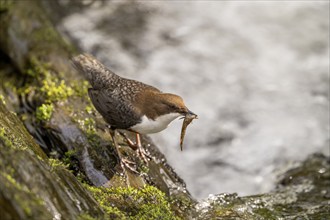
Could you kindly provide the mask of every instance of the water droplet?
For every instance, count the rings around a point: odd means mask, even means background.
[[[325,173],[326,171],[326,169],[325,168],[321,168],[318,172],[321,174]]]

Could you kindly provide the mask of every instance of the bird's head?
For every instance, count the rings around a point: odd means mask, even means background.
[[[197,115],[188,109],[184,103],[183,99],[179,96],[174,94],[166,93],[162,93],[164,94],[161,94],[158,102],[159,102],[162,109],[167,113],[177,113],[184,117],[189,115],[192,116],[197,116]]]
[[[176,118],[181,116],[185,117],[189,115],[191,116],[195,115],[197,118],[197,115],[190,111],[185,105],[183,99],[179,96],[174,94],[166,93],[145,90],[143,93],[140,93],[136,100],[135,105],[140,111],[140,115],[145,115],[149,118],[154,120],[159,117],[165,115],[171,115],[172,121]]]

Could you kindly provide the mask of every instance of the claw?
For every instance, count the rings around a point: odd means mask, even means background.
[[[136,151],[137,155],[147,164],[148,164],[148,161],[152,159],[150,155],[144,150],[141,143],[140,136],[137,132],[136,135],[136,143],[129,139],[125,133],[121,132],[120,133],[124,138],[129,146],[130,147],[135,151]]]
[[[127,159],[123,158],[122,157],[120,163],[123,170],[125,170],[125,168],[126,168],[132,172],[139,175],[141,174],[136,170],[136,163]]]
[[[139,147],[136,151],[137,153],[143,161],[147,164],[148,164],[148,161],[152,159],[150,155],[141,147]]]

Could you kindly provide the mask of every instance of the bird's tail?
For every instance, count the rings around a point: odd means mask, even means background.
[[[106,83],[112,82],[112,83],[117,80],[119,76],[114,73],[106,67],[95,58],[92,56],[88,54],[81,54],[72,58],[72,62],[74,66],[78,71],[83,73],[94,88],[96,89],[104,87],[108,84]]]

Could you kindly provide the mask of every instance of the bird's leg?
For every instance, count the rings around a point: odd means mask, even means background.
[[[141,143],[140,134],[138,133],[136,133],[136,140],[137,150],[136,148],[137,153],[146,163],[147,165],[148,163],[148,159],[152,159],[150,157],[143,148]]]
[[[130,139],[128,137],[125,133],[119,131],[122,136],[123,136],[126,141],[128,145],[132,150],[136,151],[138,148],[137,144],[135,143]]]
[[[125,133],[121,132],[119,133],[124,137],[127,142],[128,146],[132,149],[137,152],[137,153],[142,159],[142,160],[148,164],[148,159],[152,159],[151,158],[146,152],[143,148],[141,143],[140,134],[135,132],[136,136],[136,143],[129,139]]]
[[[120,160],[120,164],[123,170],[125,171],[125,167],[127,168],[134,173],[139,174],[139,172],[137,172],[135,167],[136,163],[127,159],[124,158],[121,153],[119,149],[119,146],[115,138],[115,134],[116,130],[112,131],[113,130],[109,130],[109,132],[110,134],[116,149],[118,155]]]

